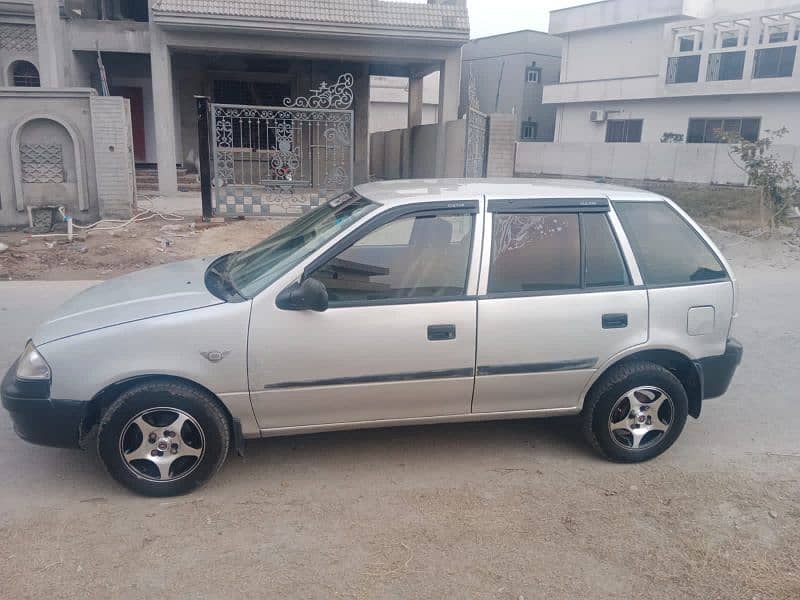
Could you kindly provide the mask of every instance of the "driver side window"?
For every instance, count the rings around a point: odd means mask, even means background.
[[[473,234],[474,214],[432,214],[428,213],[404,216],[378,227],[318,268],[312,275],[326,286],[330,302],[368,302],[374,300],[439,298],[465,295]]]

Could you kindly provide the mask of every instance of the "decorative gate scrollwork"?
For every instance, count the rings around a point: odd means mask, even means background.
[[[323,81],[319,88],[311,90],[312,93],[306,97],[301,96],[293,100],[289,98],[284,99],[284,105],[288,107],[307,108],[316,108],[349,109],[353,101],[353,91],[352,89],[354,81],[353,75],[348,72],[339,76],[335,84],[329,85]]]
[[[467,109],[466,118],[465,172],[465,177],[472,178],[478,178],[485,177],[487,173],[488,131],[489,119],[487,115],[471,107]]]
[[[353,160],[353,111],[349,109],[353,100],[353,76],[345,73],[331,86],[323,83],[308,96],[284,100],[285,106],[257,106],[222,104],[211,104],[211,143],[214,193],[217,213],[223,215],[260,215],[298,213],[318,205],[352,186]]]
[[[480,111],[480,105],[477,90],[477,85],[470,66],[468,80],[466,122],[465,156],[464,176],[470,178],[481,178],[487,175],[488,138],[489,119],[487,114]]]

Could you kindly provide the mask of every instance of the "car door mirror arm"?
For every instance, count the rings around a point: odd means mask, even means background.
[[[279,293],[276,299],[276,304],[280,309],[287,310],[312,310],[318,312],[324,312],[328,307],[328,294],[325,285],[320,281],[312,277],[308,277],[291,285]]]

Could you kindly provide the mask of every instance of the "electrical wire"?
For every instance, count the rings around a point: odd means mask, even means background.
[[[88,233],[94,231],[110,231],[122,229],[134,223],[145,221],[155,218],[160,218],[165,221],[170,222],[174,222],[185,221],[184,217],[176,213],[160,211],[152,208],[152,203],[148,198],[151,208],[146,208],[129,219],[124,220],[116,219],[103,219],[89,225],[84,226],[73,223],[73,228],[84,231]],[[45,233],[43,234],[34,234],[30,237],[69,237],[69,233]],[[65,208],[60,206],[58,211],[66,221]],[[103,224],[111,225],[106,227]]]

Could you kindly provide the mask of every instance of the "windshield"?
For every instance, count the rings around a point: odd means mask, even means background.
[[[226,271],[228,280],[241,295],[251,298],[267,287],[287,271],[376,207],[377,205],[359,196],[354,192],[347,192],[301,217],[258,244],[233,256],[228,263]]]

